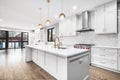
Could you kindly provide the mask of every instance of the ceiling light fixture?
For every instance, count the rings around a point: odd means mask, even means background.
[[[66,17],[64,13],[63,12],[63,0],[61,0],[61,13],[59,14],[59,18],[62,20]]]
[[[49,18],[49,6],[50,0],[47,0],[48,6],[48,19],[46,20],[46,24],[49,25],[51,24],[51,22]]]
[[[40,24],[37,25],[41,28],[44,26],[41,24],[41,12],[42,8],[39,8],[40,12]]]

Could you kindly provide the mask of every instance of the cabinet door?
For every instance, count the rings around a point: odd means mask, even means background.
[[[40,39],[40,29],[39,28],[35,30],[35,41],[41,40]]]
[[[65,30],[69,30],[68,33],[69,36],[73,36],[76,35],[76,16],[73,16],[68,19],[68,23],[67,27],[69,27]]]
[[[65,23],[66,23],[66,20],[64,20],[60,22],[59,25],[59,36],[67,36],[67,31],[66,30],[67,28],[65,27],[67,27]]]
[[[76,35],[76,16],[72,16],[70,17],[66,19],[65,19],[59,23],[59,36],[71,36]]]
[[[56,76],[57,66],[56,68],[57,63],[57,59],[56,55],[53,55],[49,53],[48,55],[46,52],[46,70],[47,68],[48,72],[51,72],[49,73],[55,76]]]
[[[77,17],[77,23],[76,21],[77,30],[81,30],[82,28],[82,16],[80,15],[78,16]]]
[[[44,56],[45,58],[44,53],[43,51],[38,51],[38,62],[39,66],[44,67],[44,62],[45,64],[44,60]]]
[[[59,80],[68,80],[67,77],[67,70],[68,68],[67,63],[67,59],[65,58],[58,57],[58,63],[57,76]]]
[[[91,55],[91,63],[101,66],[108,68],[117,70],[117,49],[103,48],[92,48]]]
[[[115,2],[111,2],[113,3],[106,4],[105,7],[105,23],[106,33],[117,33],[117,3]]]
[[[37,50],[36,49],[32,49],[32,59],[36,64],[37,60]]]
[[[120,52],[119,50],[118,57],[118,69],[120,72]]]
[[[97,8],[95,12],[95,22],[96,20],[95,25],[95,33],[100,34],[105,32],[105,31],[104,27],[105,29],[104,23],[104,6],[100,6],[102,7]]]

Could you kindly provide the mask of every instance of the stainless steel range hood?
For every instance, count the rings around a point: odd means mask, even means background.
[[[90,28],[89,23],[89,12],[88,11],[84,11],[83,13],[82,11],[82,29],[81,30],[77,30],[77,32],[90,31],[94,31],[94,30]]]

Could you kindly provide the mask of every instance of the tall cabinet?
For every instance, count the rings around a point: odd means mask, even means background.
[[[117,1],[113,1],[111,2],[110,2],[101,6],[97,7],[95,11],[95,30],[96,34],[104,34],[113,33],[117,33]]]

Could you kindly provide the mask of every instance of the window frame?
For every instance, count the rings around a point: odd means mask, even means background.
[[[53,28],[51,28],[47,29],[47,41],[49,42],[53,42],[54,41],[53,36],[53,30],[55,30],[54,26]],[[51,35],[51,39],[49,41],[49,34]],[[49,33],[49,31],[50,29],[51,33]]]

